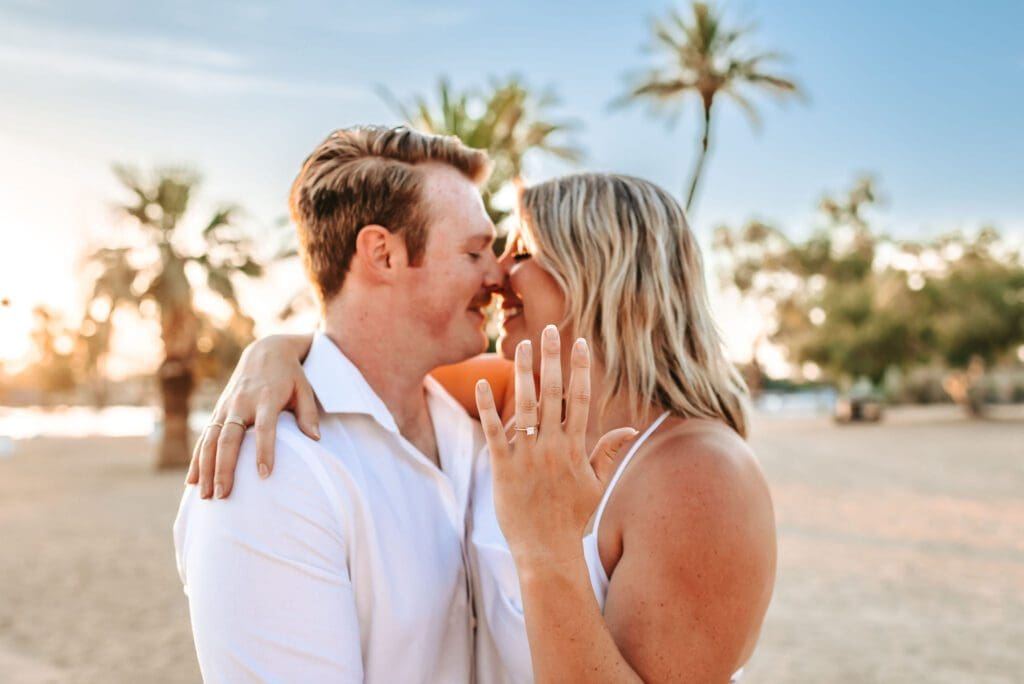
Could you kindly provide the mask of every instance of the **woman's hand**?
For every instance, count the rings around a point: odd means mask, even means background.
[[[565,421],[562,417],[563,384],[559,336],[556,326],[548,326],[542,334],[541,399],[538,407],[534,382],[531,342],[519,343],[515,355],[515,435],[510,444],[497,412],[489,384],[484,379],[477,384],[477,402],[492,461],[495,503],[498,520],[518,566],[524,568],[533,564],[559,564],[581,558],[583,533],[614,470],[615,456],[621,446],[637,434],[633,428],[621,428],[608,432],[601,438],[588,458],[586,452],[586,437],[590,400],[590,357],[586,342],[581,338],[573,345]]]
[[[231,493],[235,468],[245,429],[236,423],[226,423],[226,418],[236,416],[245,422],[246,427],[255,424],[257,468],[261,477],[268,477],[273,467],[277,417],[283,410],[295,412],[298,427],[309,437],[319,440],[318,413],[315,397],[300,364],[308,352],[312,341],[312,335],[274,335],[256,341],[247,347],[218,401],[210,422],[196,442],[185,484],[198,484],[201,498],[225,498]]]

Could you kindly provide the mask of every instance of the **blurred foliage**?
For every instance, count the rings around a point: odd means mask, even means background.
[[[614,107],[636,101],[648,103],[655,113],[667,115],[670,122],[675,122],[681,110],[681,103],[694,95],[700,100],[703,118],[701,143],[685,196],[687,211],[691,210],[708,152],[713,108],[719,96],[727,97],[741,108],[755,128],[760,128],[760,117],[748,91],[759,91],[781,96],[800,95],[800,89],[793,80],[770,72],[772,63],[780,61],[783,56],[776,51],[760,52],[747,46],[748,40],[753,31],[753,26],[732,26],[726,20],[720,8],[711,3],[692,2],[688,17],[678,10],[671,10],[667,17],[655,21],[653,25],[654,42],[649,51],[658,55],[663,64],[644,73],[632,76],[628,92],[613,102]]]
[[[36,306],[33,311],[32,343],[35,350],[35,361],[28,374],[32,375],[34,384],[43,392],[47,402],[53,402],[58,396],[70,392],[77,386],[78,374],[76,367],[73,342],[75,334],[73,329],[67,326],[59,315],[43,306]]]
[[[723,226],[715,231],[714,247],[722,262],[723,284],[769,313],[765,337],[784,348],[792,362],[816,364],[830,379],[848,387],[857,378],[866,378],[877,386],[891,370],[901,371],[925,364],[940,364],[947,370],[946,392],[975,412],[981,410],[970,394],[988,366],[1010,358],[1019,344],[1024,344],[1024,255],[1009,248],[992,227],[970,236],[958,232],[928,241],[897,241],[872,229],[866,216],[879,201],[872,179],[862,178],[842,197],[825,197],[818,206],[825,223],[803,241],[792,241],[781,229],[756,221],[736,230]]]
[[[205,377],[222,377],[229,373],[242,349],[252,338],[253,322],[240,308],[233,280],[235,276],[261,277],[264,267],[252,243],[236,228],[237,206],[220,207],[203,225],[199,243],[191,246],[182,223],[199,183],[198,175],[183,169],[158,169],[149,175],[120,165],[113,169],[131,198],[116,210],[129,220],[130,230],[120,246],[104,246],[88,256],[86,265],[94,283],[80,331],[88,370],[102,376],[102,363],[109,348],[115,312],[122,307],[136,310],[144,317],[154,315],[160,323],[163,358],[158,373],[164,406],[164,437],[158,466],[169,467],[186,464],[189,456],[188,414],[190,398],[197,381]],[[199,287],[226,303],[230,312],[226,324],[196,306],[194,294]]]

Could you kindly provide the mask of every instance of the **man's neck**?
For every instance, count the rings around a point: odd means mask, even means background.
[[[333,307],[327,313],[324,323],[324,332],[360,372],[373,390],[379,396],[394,418],[400,433],[429,458],[437,463],[437,449],[426,401],[424,378],[434,366],[407,347],[411,340],[395,331],[393,324],[385,326],[380,313],[389,309],[384,302],[369,308],[347,302]]]

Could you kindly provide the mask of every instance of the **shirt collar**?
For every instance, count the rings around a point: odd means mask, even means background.
[[[398,427],[390,411],[359,370],[324,332],[317,331],[303,366],[307,378],[324,412],[331,414],[347,413],[368,415],[389,431],[398,433]],[[448,414],[452,423],[470,419],[464,409],[434,378],[427,376],[424,383],[432,413],[440,409]]]

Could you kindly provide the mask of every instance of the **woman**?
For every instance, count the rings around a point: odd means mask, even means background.
[[[771,500],[761,471],[746,442],[743,384],[725,357],[709,311],[699,250],[680,206],[668,193],[646,181],[618,175],[582,174],[559,178],[525,189],[520,196],[520,225],[501,261],[508,276],[503,291],[501,353],[515,356],[515,364],[499,364],[487,356],[439,371],[438,378],[471,410],[478,408],[490,449],[475,483],[471,540],[482,636],[500,653],[507,679],[549,681],[728,681],[752,654],[771,595],[775,569],[775,531]],[[299,421],[315,432],[311,397],[296,361],[308,345],[309,338],[274,338],[255,344],[236,373],[243,381],[234,384],[217,413],[274,415],[285,402],[301,407]],[[617,453],[589,453],[611,426],[634,425],[637,436]],[[213,466],[194,457],[188,479],[211,491]],[[233,471],[235,454],[222,454],[217,469]],[[561,378],[569,376],[567,397]]]

